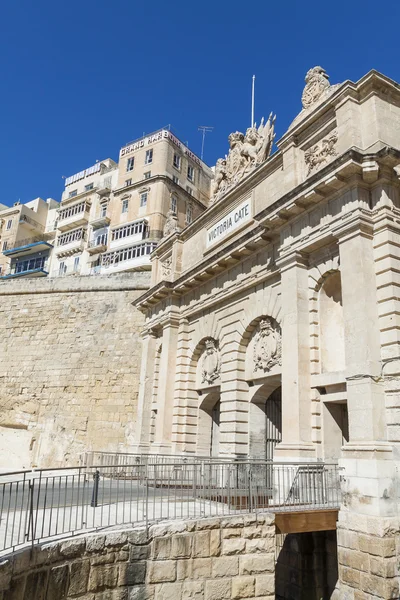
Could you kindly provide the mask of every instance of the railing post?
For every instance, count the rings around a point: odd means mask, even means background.
[[[100,473],[97,469],[93,475],[93,479],[94,481],[92,494],[91,505],[94,508],[98,506],[98,495],[99,487]]]

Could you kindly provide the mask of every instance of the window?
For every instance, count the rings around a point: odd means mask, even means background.
[[[8,244],[7,240],[6,242],[5,240],[3,243],[2,249],[3,251],[7,250]]]
[[[151,176],[151,171],[148,171],[144,173],[144,179],[149,179]]]
[[[89,191],[93,189],[94,188],[94,184],[92,183],[85,185],[85,191]]]
[[[130,186],[132,183],[132,179],[127,179],[125,182],[125,186]]]
[[[191,202],[187,202],[186,205],[186,223],[189,224],[192,222],[192,216],[193,218],[192,211],[192,206]]]
[[[132,157],[128,159],[127,164],[126,171],[129,172],[133,170],[134,168],[134,157]]]
[[[67,268],[65,262],[61,262],[59,265],[59,275],[61,276],[66,273]]]
[[[148,164],[152,163],[153,159],[153,150],[151,149],[146,151],[145,160],[145,164]]]
[[[67,232],[59,236],[58,240],[57,241],[57,245],[60,246],[68,244],[72,242],[77,241],[84,239],[84,232],[83,228],[79,228],[72,231]]]
[[[102,204],[100,208],[100,217],[103,218],[107,216],[107,204]]]
[[[193,190],[189,187],[191,186],[186,186],[186,190],[188,193],[188,194],[192,196],[193,194]]]
[[[171,198],[171,210],[175,215],[177,212],[177,197],[174,195],[172,195]]]
[[[128,211],[128,207],[129,201],[128,199],[124,199],[122,202],[122,208],[121,213],[127,213]]]
[[[109,176],[104,178],[103,187],[111,189],[112,183],[112,176]]]
[[[74,268],[73,266],[74,272],[77,272],[79,267],[80,258],[78,255],[76,258],[75,256],[74,263]]]
[[[173,182],[179,185],[179,178],[177,176],[173,175],[172,178]]]
[[[194,168],[190,165],[188,165],[187,172],[187,178],[192,182],[194,182]]]
[[[85,202],[80,202],[70,207],[59,211],[59,220],[62,220],[70,217],[80,213],[89,211],[90,207],[90,205]]]
[[[145,192],[140,195],[140,207],[145,207],[147,204],[147,200],[148,194],[149,193]]]
[[[69,198],[71,198],[77,196],[77,189],[70,191],[69,194]]]
[[[101,257],[102,266],[107,267],[118,264],[118,263],[133,259],[138,258],[142,256],[151,254],[156,247],[157,244],[154,242],[144,242],[130,247],[104,253]]]
[[[179,155],[175,153],[174,156],[173,161],[173,165],[176,169],[180,170],[181,166],[181,159],[180,155]]]
[[[111,241],[113,241],[136,235],[142,234],[142,238],[146,237],[145,232],[146,234],[146,221],[142,220],[130,224],[118,227],[111,232]]]
[[[7,224],[6,229],[9,230],[11,229],[12,225],[12,219],[9,219],[7,222]]]

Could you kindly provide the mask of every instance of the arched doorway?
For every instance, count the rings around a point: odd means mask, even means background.
[[[220,398],[219,391],[214,391],[207,394],[200,402],[198,414],[198,427],[197,450],[197,455],[215,457],[219,456],[220,438]]]
[[[266,383],[260,385],[253,395],[250,405],[249,418],[250,418],[249,429],[249,456],[252,458],[257,458],[269,460],[273,460],[275,447],[282,439],[282,401],[281,386],[277,387],[271,391],[271,383]]]

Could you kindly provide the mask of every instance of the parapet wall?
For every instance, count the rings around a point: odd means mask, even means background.
[[[150,280],[148,271],[108,276],[71,277],[48,279],[24,279],[0,283],[0,468],[9,470],[27,468],[33,465],[42,467],[76,465],[85,450],[127,450],[134,441],[141,354],[140,333],[144,317],[131,303],[148,288]]]
[[[77,599],[94,600],[214,600],[237,600],[245,598],[257,598],[261,600],[275,599],[275,530],[273,514],[260,514],[236,517],[190,520],[151,526],[148,531],[142,528],[91,535],[53,543],[17,553],[0,565],[0,597],[4,600],[31,600],[39,598],[43,600]]]

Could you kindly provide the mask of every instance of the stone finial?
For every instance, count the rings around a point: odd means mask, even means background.
[[[318,101],[319,99],[330,86],[329,76],[323,68],[319,66],[315,66],[307,72],[305,79],[306,83],[302,96],[302,104],[304,109],[311,107],[314,103]]]

